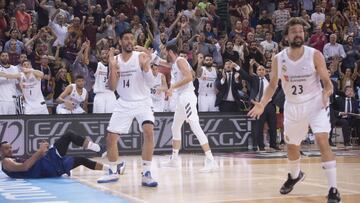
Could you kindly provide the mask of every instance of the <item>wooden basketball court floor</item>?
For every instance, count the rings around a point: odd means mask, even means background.
[[[180,168],[166,168],[160,166],[160,162],[166,160],[168,156],[160,155],[154,156],[153,163],[153,176],[159,183],[158,188],[146,188],[141,186],[141,156],[122,156],[120,159],[126,161],[126,167],[125,174],[120,176],[120,180],[114,183],[100,184],[96,184],[96,179],[104,174],[100,171],[93,171],[80,167],[76,169],[72,172],[72,177],[85,184],[97,189],[108,192],[114,195],[133,202],[226,202],[273,203],[271,202],[284,203],[302,202],[311,203],[326,202],[326,196],[328,191],[326,178],[321,166],[321,162],[320,157],[302,157],[301,166],[302,170],[306,173],[306,177],[303,182],[295,186],[294,190],[289,194],[284,196],[279,193],[279,189],[287,177],[287,158],[266,158],[264,159],[240,157],[235,154],[219,154],[214,157],[218,162],[219,166],[219,170],[212,173],[200,173],[199,170],[203,165],[203,154],[181,154],[181,159],[182,163]],[[337,169],[338,187],[341,193],[343,203],[360,203],[360,155],[354,156],[337,156]],[[95,158],[95,160],[105,163],[107,159]],[[98,200],[101,202],[106,202],[106,200]]]

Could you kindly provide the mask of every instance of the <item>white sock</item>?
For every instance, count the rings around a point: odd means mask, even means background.
[[[100,150],[100,146],[97,144],[90,141],[89,142],[87,148],[88,149],[95,152],[99,152]]]
[[[333,161],[323,162],[322,163],[322,167],[325,171],[325,172],[328,182],[329,190],[332,187],[337,188],[337,175],[336,166],[336,162],[334,159]]]
[[[214,158],[212,154],[211,150],[209,150],[205,152],[206,158],[212,160],[214,160]]]
[[[110,162],[108,166],[109,166],[109,167],[112,171],[114,174],[117,170],[117,162]]]
[[[179,150],[180,149],[173,149],[172,154],[172,158],[178,158]]]
[[[151,170],[151,166],[152,162],[150,161],[142,160],[143,174],[147,173],[146,172]]]
[[[108,172],[110,168],[110,165],[106,164],[103,164],[103,169],[102,170],[106,172]]]
[[[288,163],[289,169],[292,179],[294,179],[298,178],[300,171],[300,158],[297,160],[293,160],[295,161],[288,160]]]

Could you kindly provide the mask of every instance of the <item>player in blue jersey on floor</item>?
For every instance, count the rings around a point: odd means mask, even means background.
[[[22,160],[13,157],[12,146],[6,141],[0,142],[0,151],[2,158],[2,171],[10,177],[13,178],[43,178],[58,177],[64,174],[70,175],[70,170],[71,170],[81,165],[93,170],[103,170],[107,171],[112,169],[106,164],[102,164],[80,156],[66,156],[67,151],[70,144],[73,143],[78,146],[82,146],[84,148],[101,154],[103,152],[102,148],[98,144],[94,143],[83,137],[74,133],[73,131],[68,131],[62,136],[49,148],[49,143],[45,141],[40,143],[39,149],[29,159]],[[117,171],[111,171],[114,173],[122,174],[124,171],[124,162],[122,162],[117,165]]]

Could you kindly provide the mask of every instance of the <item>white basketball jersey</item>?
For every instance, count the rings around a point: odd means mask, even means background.
[[[7,79],[4,77],[0,77],[0,101],[5,101],[10,102],[14,101],[14,100],[13,96],[17,95],[16,88],[16,84],[19,82],[15,79]],[[17,68],[14,66],[10,65],[10,67],[8,68],[6,68],[0,65],[0,72],[10,73],[11,74],[15,74],[19,73]]]
[[[41,80],[38,80],[33,73],[31,73],[28,75],[21,73],[20,85],[22,90],[23,95],[25,99],[25,102],[26,104],[34,107],[41,106],[44,101],[45,101],[41,90]]]
[[[117,85],[117,91],[121,99],[127,101],[138,101],[145,100],[151,97],[149,89],[151,88],[146,85],[145,80],[143,76],[143,71],[141,70],[139,58],[141,52],[133,51],[131,56],[127,62],[124,62],[120,54],[116,56],[118,60],[118,64],[120,68],[120,78]]]
[[[171,75],[174,77],[172,81],[173,81],[174,85],[175,84],[183,80],[184,78],[183,74],[182,74],[177,65],[177,61],[180,59],[184,59],[182,60],[186,61],[187,67],[191,72],[192,69],[190,65],[185,58],[179,57],[175,60],[175,61],[172,66],[171,73],[172,71]],[[179,88],[175,89],[175,92],[178,94],[180,94],[184,92],[193,92],[195,88],[194,89],[193,83],[191,80],[190,82],[186,84]]]
[[[212,67],[210,72],[206,67],[202,66],[202,74],[200,78],[198,78],[199,82],[199,91],[198,89],[199,95],[216,95],[216,91],[215,82],[217,78],[217,73],[215,68],[213,67]]]
[[[81,103],[85,101],[87,95],[87,91],[84,87],[82,90],[82,95],[79,95],[79,94],[76,89],[76,84],[70,84],[72,87],[72,91],[70,95],[65,98],[66,99],[72,101],[75,105],[75,107],[80,105]]]
[[[164,100],[165,98],[165,92],[162,91],[160,94],[160,95],[155,93],[158,91],[156,91],[157,89],[162,87],[162,78],[163,74],[162,73],[158,73],[156,77],[155,78],[154,86],[151,88],[150,89],[150,93],[153,100],[153,101]]]
[[[109,89],[108,78],[109,80],[108,75],[109,73],[108,66],[105,66],[102,62],[98,62],[97,69],[95,75],[94,93],[98,93],[113,92]]]
[[[277,59],[278,67],[278,75],[282,82],[282,87],[284,91],[285,95],[287,101],[294,103],[303,103],[320,94],[322,94],[322,89],[320,81],[320,77],[315,68],[314,61],[314,55],[315,49],[304,45],[304,52],[302,57],[296,61],[293,61],[289,59],[287,54],[288,48],[282,51],[276,55]]]

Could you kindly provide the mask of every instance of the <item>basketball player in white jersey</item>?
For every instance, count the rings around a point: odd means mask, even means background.
[[[98,183],[104,183],[118,180],[117,168],[116,167],[119,156],[118,143],[119,135],[128,133],[134,117],[139,124],[140,129],[143,133],[144,141],[142,151],[142,185],[148,187],[155,187],[159,184],[151,177],[151,165],[154,147],[154,117],[152,109],[152,100],[150,94],[150,87],[152,87],[155,79],[150,66],[151,57],[147,54],[143,52],[134,51],[134,34],[130,31],[126,31],[121,34],[119,42],[122,48],[122,53],[114,57],[111,50],[109,56],[110,73],[109,76],[109,87],[112,91],[116,89],[119,95],[107,129],[108,133],[106,138],[107,148],[107,156],[110,163],[111,169],[108,174],[98,179]]]
[[[153,111],[156,112],[164,112],[165,104],[165,93],[167,90],[168,89],[167,86],[165,75],[159,72],[159,69],[157,65],[152,65],[152,70],[155,78],[155,82],[151,89],[150,90],[151,96],[153,103]]]
[[[290,47],[285,49],[276,55],[272,61],[272,70],[270,82],[260,102],[253,102],[255,106],[249,113],[249,116],[257,118],[262,114],[266,105],[276,90],[276,88],[280,77],[286,100],[284,107],[284,133],[287,144],[288,157],[289,161],[289,171],[288,178],[281,188],[279,193],[284,194],[290,193],[296,183],[303,180],[305,175],[300,169],[300,146],[301,142],[306,136],[309,124],[315,136],[321,153],[322,167],[325,171],[327,177],[329,189],[328,199],[328,203],[336,203],[340,202],[340,195],[337,189],[336,172],[336,162],[328,141],[330,128],[329,115],[329,98],[332,93],[333,89],[326,67],[324,56],[318,51],[310,47],[304,46],[304,30],[305,22],[300,18],[291,18],[287,23],[285,29],[285,37],[289,43]],[[324,87],[322,88],[320,81],[322,81]]]
[[[93,113],[112,113],[113,110],[115,106],[116,97],[114,91],[110,90],[109,87],[108,82],[109,74],[108,59],[109,55],[107,50],[102,50],[101,53],[101,60],[102,61],[98,62],[97,69],[95,73],[95,77],[94,92],[96,94],[94,98]]]
[[[15,79],[7,79],[3,77],[0,77],[0,115],[15,115],[16,113],[16,106],[15,101],[17,93],[16,89],[17,91],[16,85],[18,81]],[[9,56],[7,52],[1,52],[0,55],[0,73],[11,74],[15,74],[19,73],[18,69],[16,67],[9,64]]]
[[[198,113],[196,108],[197,100],[196,96],[194,92],[192,68],[191,67],[185,58],[179,57],[177,48],[176,44],[168,44],[166,47],[167,61],[173,64],[171,70],[173,78],[173,82],[167,93],[171,95],[173,91],[178,94],[178,98],[172,126],[172,130],[173,138],[172,142],[173,148],[173,152],[168,161],[169,162],[163,163],[163,166],[168,166],[172,167],[178,165],[178,154],[180,149],[181,143],[181,128],[185,120],[188,122],[193,132],[196,136],[206,156],[205,161],[205,167],[200,172],[210,172],[216,170],[218,167],[216,162],[213,156],[206,136],[201,128],[199,121]]]
[[[203,66],[202,66],[196,70],[196,76],[198,79],[199,83],[199,87],[198,94],[199,92],[198,101],[199,112],[215,112],[219,111],[218,107],[215,107],[216,96],[217,92],[215,84],[216,79],[218,74],[216,68],[213,67],[213,59],[212,55],[206,55],[204,59]]]
[[[59,114],[79,114],[86,113],[87,111],[88,99],[88,95],[87,91],[84,87],[85,83],[84,77],[81,75],[77,75],[75,80],[75,84],[71,84],[67,86],[57,99],[57,101],[59,104],[56,109],[56,113]],[[83,108],[79,105],[83,102]]]
[[[20,85],[25,102],[24,103],[24,113],[28,115],[41,114],[49,114],[41,89],[41,80],[44,75],[41,71],[33,69],[30,61],[24,60],[21,65],[22,69],[21,73],[0,75],[8,79],[16,79],[20,80]]]

